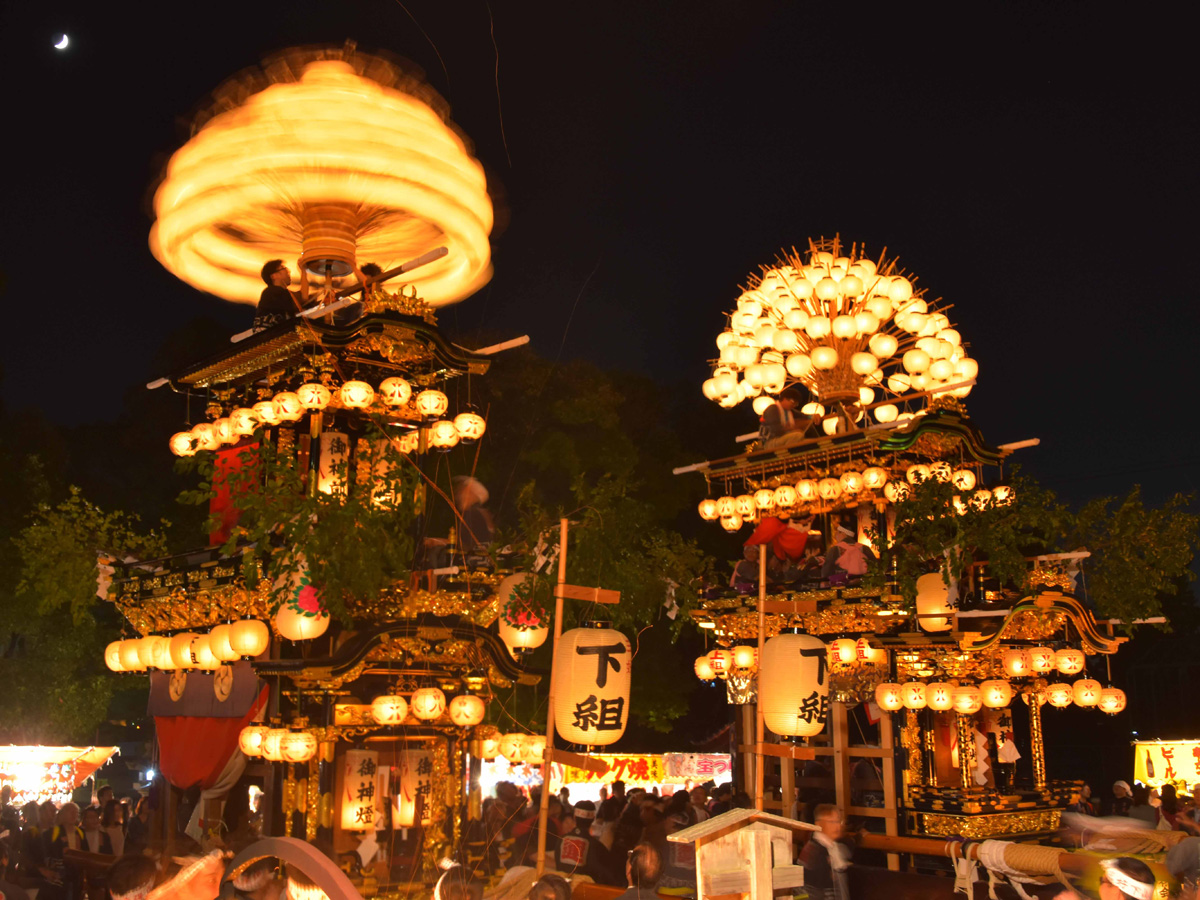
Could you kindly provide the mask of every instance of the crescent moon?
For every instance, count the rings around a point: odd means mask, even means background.
[[[68,35],[64,33],[62,36],[60,41],[53,46],[57,49],[64,49],[68,46],[69,42]]]

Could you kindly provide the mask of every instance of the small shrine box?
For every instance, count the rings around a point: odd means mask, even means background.
[[[737,808],[667,836],[669,841],[694,844],[696,864],[697,900],[771,900],[774,890],[803,886],[803,867],[792,864],[792,831],[817,831],[813,825],[750,809]]]

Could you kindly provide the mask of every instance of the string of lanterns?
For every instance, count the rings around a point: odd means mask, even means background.
[[[264,622],[250,617],[230,623],[218,625],[205,634],[183,632],[170,637],[158,635],[115,641],[107,645],[104,655],[106,665],[111,671],[139,673],[154,669],[162,671],[189,670],[213,671],[223,665],[243,659],[250,659],[260,656],[270,644],[270,630]]]
[[[801,384],[819,398],[857,397],[849,410],[858,421],[875,399],[876,389],[900,399],[909,394],[930,391],[960,398],[968,395],[979,368],[946,315],[930,304],[893,260],[871,261],[854,248],[844,256],[837,241],[812,245],[807,262],[796,252],[782,254],[775,266],[749,278],[749,287],[738,299],[727,329],[717,336],[718,359],[702,390],[706,397],[729,409],[750,398],[759,416],[789,384]],[[885,423],[913,418],[891,402],[873,407],[876,420]],[[838,430],[837,414],[821,420],[828,435]],[[825,416],[826,410],[818,402],[802,411],[807,415]]]
[[[176,456],[189,457],[201,450],[213,451],[253,435],[259,427],[300,421],[305,414],[324,410],[334,401],[335,391],[322,382],[307,382],[294,391],[282,391],[249,407],[234,408],[228,415],[197,424],[189,430],[176,433],[169,440],[170,449]],[[426,422],[429,445],[444,452],[460,443],[469,444],[481,438],[486,430],[486,420],[476,411],[468,408],[451,419],[442,419],[449,407],[448,397],[441,390],[427,389],[414,393],[412,385],[402,377],[388,377],[380,383],[377,390],[365,381],[351,379],[335,390],[338,403],[346,409],[367,409],[378,401],[385,410],[409,406]],[[413,452],[419,448],[419,435],[415,431],[400,439],[401,452]]]
[[[725,680],[734,672],[752,672],[758,668],[759,652],[757,647],[750,645],[737,645],[729,649],[718,647],[694,660],[694,672],[701,681]],[[888,656],[886,650],[871,645],[868,639],[864,637],[859,639],[843,638],[832,641],[826,649],[827,661],[831,667],[844,666],[860,663],[875,665],[886,663]]]

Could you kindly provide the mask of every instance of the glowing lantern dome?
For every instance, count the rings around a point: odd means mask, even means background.
[[[299,397],[292,391],[283,391],[274,396],[273,401],[278,412],[279,419],[286,422],[291,421],[298,421],[303,417],[304,409],[300,402]]]
[[[119,642],[119,649],[118,654],[121,667],[121,671],[132,672],[143,671],[139,658],[138,651],[138,639],[128,639]]]
[[[1056,666],[1056,654],[1052,647],[1039,646],[1031,649],[1029,652],[1030,665],[1031,671],[1037,674],[1046,674],[1055,670]]]
[[[193,655],[192,650],[193,643],[198,636],[194,633],[183,633],[173,636],[170,640],[170,654],[175,669],[192,669],[197,668],[197,661]]]
[[[411,696],[410,707],[414,716],[424,721],[432,721],[438,719],[446,710],[446,700],[444,694],[438,687],[426,687],[415,690]]]
[[[449,254],[405,276],[429,305],[438,306],[458,301],[479,289],[491,276],[489,236],[494,218],[483,169],[442,115],[425,100],[432,92],[384,60],[347,50],[341,59],[319,59],[313,51],[295,50],[270,62],[269,75],[241,76],[220,97],[211,114],[171,159],[154,199],[156,221],[149,236],[152,253],[166,268],[197,289],[240,303],[255,304],[262,289],[261,264],[270,258],[296,259],[313,273],[346,276],[356,260],[370,260],[387,269],[445,245]]]
[[[222,624],[214,627],[209,633],[209,646],[214,656],[222,663],[228,663],[240,659],[240,654],[233,650],[230,640],[232,628],[230,624]]]
[[[315,735],[307,731],[288,731],[280,740],[279,751],[282,762],[294,764],[307,762],[315,756],[318,745]]]
[[[733,656],[730,650],[718,647],[709,652],[708,659],[712,669],[718,678],[725,679],[729,673],[733,662]]]
[[[1078,706],[1085,707],[1097,706],[1100,700],[1102,689],[1101,683],[1093,679],[1083,678],[1074,682],[1072,686],[1074,703]]]
[[[114,641],[107,645],[104,656],[106,665],[112,672],[122,672],[124,669],[120,657],[121,641]]]
[[[242,729],[239,735],[239,748],[247,757],[260,757],[262,753],[262,743],[265,736],[270,729],[266,726],[258,725],[249,725]]]
[[[268,425],[276,425],[282,421],[280,407],[272,400],[263,400],[254,404],[252,408],[253,411],[261,423]]]
[[[830,651],[830,660],[837,663],[848,664],[854,662],[857,656],[856,642],[851,639],[842,638],[835,640],[829,645]]]
[[[504,734],[499,740],[498,747],[498,754],[510,762],[517,763],[521,761],[523,754],[524,735],[517,733]]]
[[[554,699],[553,717],[558,733],[568,742],[590,746],[604,746],[618,741],[624,733],[628,722],[633,653],[629,639],[606,623],[593,623],[592,627],[572,628],[561,635],[555,648],[551,692]]]
[[[381,725],[392,726],[400,724],[404,721],[408,713],[408,704],[404,697],[397,694],[386,694],[375,698],[371,704],[371,715],[375,722]]]
[[[351,380],[343,384],[339,390],[339,399],[345,408],[356,409],[363,409],[369,407],[375,398],[375,392],[371,385],[366,382],[358,380]]]
[[[393,376],[385,379],[380,383],[378,392],[386,406],[403,406],[408,403],[412,395],[412,388],[409,382],[402,378]]]
[[[169,441],[169,445],[172,453],[177,456],[184,457],[189,457],[194,455],[196,451],[195,439],[191,431],[184,431],[172,435]]]
[[[961,685],[954,690],[953,699],[953,709],[960,715],[972,715],[980,710],[983,704],[982,693],[978,687],[971,685]]]
[[[921,709],[926,707],[928,703],[927,694],[927,686],[921,682],[914,681],[905,683],[901,687],[901,698],[904,707],[910,709]]]
[[[541,765],[544,760],[544,756],[546,745],[546,739],[544,735],[527,735],[523,741],[522,754],[523,761],[531,765]]]
[[[487,760],[494,760],[499,754],[501,736],[493,727],[486,733],[481,735],[477,741],[474,752],[480,759]]]
[[[1098,705],[1101,710],[1107,714],[1114,715],[1124,710],[1126,706],[1126,695],[1122,690],[1111,687],[1101,689]]]
[[[283,728],[269,728],[263,737],[260,747],[262,758],[270,762],[283,762],[282,749],[282,740],[288,735],[289,731]]]
[[[1012,677],[1024,677],[1029,675],[1033,672],[1030,656],[1024,648],[1011,648],[1004,651],[1002,655],[1002,661],[1005,672]]]
[[[1072,684],[1062,683],[1049,684],[1045,691],[1047,702],[1058,708],[1064,708],[1071,705],[1074,699]]]
[[[955,685],[945,682],[935,682],[926,685],[926,698],[928,708],[935,711],[947,711],[953,709]]]
[[[250,618],[236,621],[230,625],[229,643],[232,649],[244,659],[250,659],[261,655],[268,648],[270,641],[270,633],[266,624],[256,619]]]
[[[449,404],[448,399],[443,392],[433,389],[426,389],[417,394],[414,404],[418,412],[423,416],[431,419],[442,415],[447,411]]]
[[[903,696],[903,686],[896,683],[880,683],[875,690],[875,702],[882,710],[890,712],[898,711],[904,707]]]
[[[322,410],[328,405],[332,398],[332,392],[324,384],[316,382],[302,384],[295,393],[302,407],[309,410]]]
[[[701,518],[706,521],[715,521],[718,517],[717,501],[712,498],[706,498],[699,503],[698,511]]]
[[[448,706],[448,715],[452,723],[460,727],[472,727],[482,722],[486,711],[486,705],[481,697],[473,694],[463,694],[453,697]]]
[[[758,648],[750,645],[738,645],[733,648],[732,653],[732,659],[734,667],[738,669],[744,670],[752,668],[757,664],[758,654]]]
[[[703,681],[712,681],[716,679],[716,674],[707,655],[697,657],[694,663],[694,671],[697,677]]]
[[[1006,681],[999,679],[983,681],[979,687],[983,705],[992,708],[1000,708],[1007,707],[1012,700],[1013,692],[1011,685]]]
[[[1085,657],[1082,651],[1074,648],[1064,648],[1056,652],[1056,665],[1060,673],[1067,675],[1079,674],[1083,670],[1085,663]]]
[[[452,421],[460,440],[465,444],[470,444],[480,439],[486,431],[486,420],[474,410],[467,410],[456,415]]]

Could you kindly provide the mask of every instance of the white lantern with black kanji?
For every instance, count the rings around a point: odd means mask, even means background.
[[[397,776],[392,804],[392,828],[414,827],[419,806],[422,824],[430,824],[432,809],[432,759],[428,751],[405,750],[397,754],[397,765],[395,771]]]
[[[376,827],[376,807],[375,796],[377,781],[378,753],[374,751],[347,750],[342,759],[343,773],[341,807],[341,828],[345,831],[374,831]]]
[[[758,683],[759,698],[766,727],[776,734],[787,736],[813,736],[823,731],[828,709],[829,677],[827,668],[828,652],[825,644],[813,636],[796,632],[782,634],[767,641],[760,656]]]
[[[604,623],[595,623],[594,627],[572,629],[561,636],[555,650],[553,691],[555,723],[558,733],[568,742],[590,746],[608,745],[620,739],[628,722],[632,654],[630,642],[623,634]]]

